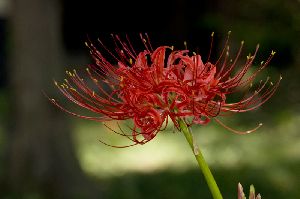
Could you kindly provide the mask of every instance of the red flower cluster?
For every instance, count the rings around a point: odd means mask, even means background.
[[[229,113],[245,112],[256,108],[263,104],[272,96],[279,84],[280,80],[274,85],[268,79],[257,86],[254,92],[249,92],[252,82],[259,72],[267,66],[275,53],[273,51],[267,60],[250,74],[248,72],[258,51],[258,45],[253,55],[249,55],[243,65],[234,72],[243,46],[243,41],[235,58],[230,61],[229,54],[228,39],[218,60],[213,63],[209,61],[203,63],[201,56],[188,50],[176,50],[169,46],[163,46],[153,49],[151,45],[147,34],[140,36],[145,48],[142,52],[136,52],[128,38],[124,41],[117,35],[112,36],[115,43],[115,51],[110,51],[99,39],[99,43],[105,51],[101,52],[91,43],[86,43],[95,62],[87,68],[88,80],[83,80],[76,71],[67,73],[70,78],[61,85],[55,82],[61,92],[71,101],[82,107],[100,115],[99,117],[91,117],[80,115],[65,109],[53,99],[52,102],[65,111],[78,117],[97,121],[122,120],[133,119],[132,135],[127,135],[121,130],[120,134],[126,136],[136,144],[143,144],[154,138],[165,126],[170,118],[176,127],[179,127],[177,119],[182,117],[189,125],[196,124],[205,125],[213,118],[224,127],[237,133],[248,133],[258,128],[245,132],[238,132],[225,125],[215,117]],[[227,103],[227,96],[238,91],[242,87],[247,88],[244,96],[240,101],[233,103]],[[115,65],[106,59],[102,53],[108,54],[116,61]],[[88,85],[88,81],[93,81],[93,87]]]

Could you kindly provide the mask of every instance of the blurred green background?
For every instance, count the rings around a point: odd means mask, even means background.
[[[182,42],[187,41],[188,47],[201,53],[204,58],[208,55],[211,32],[215,31],[215,42],[213,53],[215,59],[221,50],[228,31],[232,31],[230,43],[232,57],[238,48],[241,40],[245,40],[244,59],[249,52],[253,52],[257,43],[261,46],[254,67],[267,58],[272,49],[277,53],[269,66],[260,77],[270,76],[275,82],[281,73],[283,81],[272,99],[255,111],[221,119],[228,125],[246,131],[261,122],[265,124],[254,133],[242,136],[229,132],[214,122],[206,126],[193,126],[193,132],[212,170],[225,198],[237,198],[237,185],[240,181],[248,194],[249,184],[254,184],[258,192],[265,198],[280,199],[284,198],[295,199],[300,198],[300,134],[299,130],[300,118],[300,0],[291,0],[207,1],[185,0],[163,1],[122,1],[32,0],[1,0],[0,6],[0,195],[1,199],[95,199],[105,198],[109,199],[168,198],[178,199],[189,198],[211,198],[210,194],[202,175],[183,136],[170,125],[152,141],[145,145],[121,149],[106,146],[97,141],[100,139],[114,145],[129,144],[124,139],[115,135],[100,123],[85,121],[72,117],[54,107],[43,94],[44,92],[64,102],[68,108],[70,104],[60,95],[51,82],[53,78],[60,80],[64,78],[65,70],[75,68],[81,70],[92,61],[84,44],[88,37],[95,41],[98,36],[109,44],[109,33],[129,34],[134,44],[139,42],[138,32],[147,32],[150,36],[153,46],[164,45],[173,45],[179,49],[184,47]],[[116,123],[110,122],[110,126],[116,127]]]

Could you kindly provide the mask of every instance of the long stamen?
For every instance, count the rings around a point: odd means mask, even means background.
[[[213,43],[214,33],[213,31],[211,34],[211,39],[209,52],[207,60],[208,63],[210,61],[210,57],[212,52]]]
[[[242,131],[236,130],[226,125],[216,118],[214,118],[215,121],[226,129],[234,133],[242,135],[247,134],[249,134],[255,131],[262,126],[262,123],[260,123],[257,125],[258,126],[254,128],[246,131]]]

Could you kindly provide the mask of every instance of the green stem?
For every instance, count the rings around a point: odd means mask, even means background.
[[[223,199],[223,198],[218,187],[214,178],[201,152],[198,147],[194,142],[192,134],[190,130],[186,124],[182,119],[179,119],[178,122],[181,129],[193,152],[198,163],[199,167],[203,174],[205,178],[212,195],[214,199]]]

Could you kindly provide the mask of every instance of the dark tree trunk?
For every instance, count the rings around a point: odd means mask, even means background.
[[[10,50],[10,75],[12,95],[13,111],[11,122],[12,128],[8,135],[9,140],[8,153],[8,188],[22,198],[21,196],[25,194],[32,193],[41,194],[43,198],[61,198],[65,199],[72,198],[100,198],[94,186],[87,180],[82,171],[77,160],[74,152],[68,123],[65,119],[66,116],[51,104],[43,94],[41,90],[45,90],[50,95],[56,92],[48,88],[53,77],[59,78],[57,74],[64,68],[63,57],[63,51],[61,39],[60,8],[61,2],[57,0],[14,0],[12,9],[11,38],[13,46]]]

